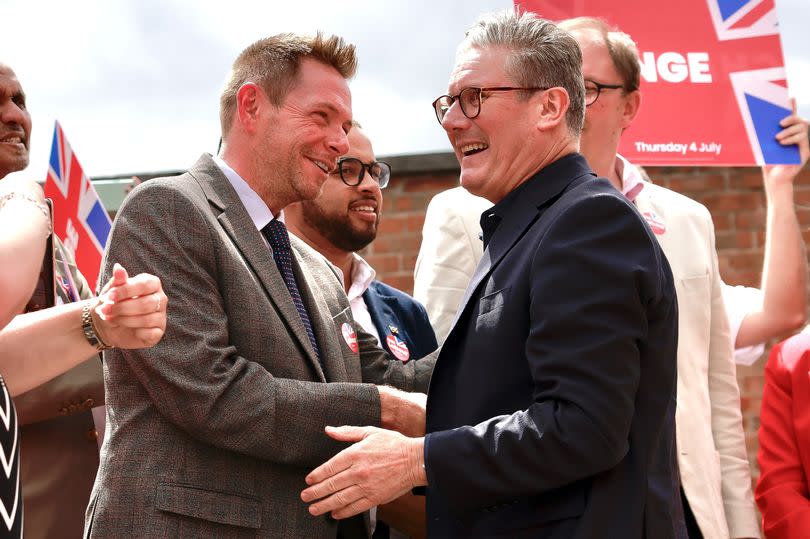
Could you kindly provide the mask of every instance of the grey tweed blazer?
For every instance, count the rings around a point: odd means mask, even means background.
[[[322,431],[326,425],[379,425],[379,394],[373,384],[387,383],[409,390],[426,390],[431,363],[389,361],[374,339],[352,319],[348,302],[334,270],[320,255],[292,236],[295,270],[323,359],[323,370],[315,356],[302,323],[269,250],[229,182],[207,154],[188,172],[178,177],[150,180],[131,192],[117,215],[104,260],[104,281],[117,261],[133,275],[145,271],[159,276],[169,298],[167,331],[159,344],[148,350],[113,350],[105,353],[104,376],[107,404],[107,432],[98,473],[86,515],[85,535],[94,538],[238,538],[335,537],[337,526],[329,517],[312,517],[299,497],[307,473],[346,446],[330,440]],[[359,352],[353,352],[342,337],[342,324],[350,324],[358,334]]]

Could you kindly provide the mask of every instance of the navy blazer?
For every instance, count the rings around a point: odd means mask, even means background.
[[[677,306],[671,270],[653,234],[631,203],[604,179],[596,179],[583,157],[574,153],[556,161],[516,188],[482,217],[485,250],[436,363],[428,392],[426,446],[428,536],[433,537],[587,538],[606,537],[668,539],[683,534],[674,435],[676,380]]]
[[[403,360],[414,360],[419,359],[434,351],[438,346],[434,331],[430,323],[424,306],[413,298],[401,291],[374,279],[363,295],[363,299],[369,311],[371,318],[380,337],[380,344],[391,356]],[[392,352],[388,338],[399,340],[397,353]]]

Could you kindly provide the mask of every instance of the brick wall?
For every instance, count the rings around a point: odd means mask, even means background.
[[[646,169],[655,182],[699,201],[710,210],[715,224],[721,274],[727,283],[758,286],[762,264],[765,218],[765,203],[760,170],[756,168],[650,168]],[[413,270],[421,239],[421,230],[427,205],[434,194],[457,185],[457,171],[452,164],[452,155],[436,161],[432,155],[427,161],[437,172],[424,172],[418,155],[407,158],[390,158],[395,175],[384,194],[383,218],[377,240],[363,253],[385,282],[410,293],[413,287]],[[748,452],[754,478],[759,475],[756,463],[757,437],[765,358],[750,367],[738,366],[738,377]],[[810,170],[806,168],[796,180],[796,199],[799,217],[806,242],[810,236]]]

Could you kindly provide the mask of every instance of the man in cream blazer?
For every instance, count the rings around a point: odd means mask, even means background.
[[[753,501],[731,339],[722,297],[712,220],[707,208],[684,196],[644,181],[636,168],[616,154],[621,133],[633,120],[640,104],[638,55],[630,36],[606,28],[601,22],[588,19],[564,22],[561,26],[571,31],[582,47],[587,109],[580,149],[596,173],[607,178],[637,206],[655,234],[670,262],[675,281],[679,310],[678,376],[676,422],[678,457],[687,523],[692,537],[725,538],[759,537],[759,527]],[[480,226],[475,227],[481,211],[489,207],[487,201],[474,197],[461,187],[441,193],[431,201],[425,223],[423,244],[416,265],[414,297],[426,306],[438,338],[442,341],[462,294],[454,295],[465,274],[472,274],[481,254]],[[619,62],[608,53],[608,39],[614,51],[624,49],[633,62]],[[595,83],[623,87],[600,92]]]

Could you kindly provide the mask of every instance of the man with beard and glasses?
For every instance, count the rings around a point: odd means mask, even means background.
[[[410,296],[375,279],[375,270],[356,252],[368,246],[376,237],[383,204],[382,191],[389,183],[391,170],[386,162],[377,161],[369,139],[355,121],[348,136],[349,152],[338,160],[338,167],[330,173],[321,193],[317,198],[292,204],[284,209],[289,229],[340,269],[344,287],[355,319],[368,332],[375,336],[394,361],[418,360],[437,348],[437,341],[424,307]],[[379,516],[399,529],[414,532],[411,526],[418,524],[421,529],[424,516],[424,503],[409,494],[401,498],[401,503],[381,507]],[[373,537],[386,537],[386,526],[378,524]]]

